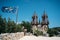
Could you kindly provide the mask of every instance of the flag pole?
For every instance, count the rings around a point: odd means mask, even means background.
[[[18,17],[18,7],[16,7],[16,23],[17,25]]]
[[[17,27],[18,15],[18,7],[16,7],[16,28],[15,32],[17,32]]]

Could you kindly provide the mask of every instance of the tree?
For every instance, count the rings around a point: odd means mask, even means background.
[[[56,28],[49,28],[47,32],[49,35],[51,37],[55,35],[55,36],[59,34],[58,31],[58,29]]]
[[[10,20],[10,17],[8,20],[7,27],[7,31],[8,33],[15,32],[16,32],[16,23],[15,22]]]
[[[11,25],[10,28],[11,32],[15,32],[16,30],[15,31],[16,27],[16,23],[13,21],[11,21]]]
[[[20,25],[24,26],[25,30],[26,28],[28,33],[29,32],[31,31],[31,23],[23,21],[22,20],[22,24]]]
[[[6,28],[7,24],[6,18],[2,18],[0,15],[0,33],[5,33],[6,32]]]
[[[3,20],[1,16],[0,17],[0,33],[2,33],[2,28]]]
[[[51,29],[48,29],[47,33],[48,33],[51,38],[53,35],[53,34]]]
[[[3,20],[2,28],[2,32],[5,33],[6,32],[7,22],[5,17]]]
[[[17,28],[16,26],[17,30],[15,31],[20,32],[22,31],[22,27],[21,24],[17,24]]]

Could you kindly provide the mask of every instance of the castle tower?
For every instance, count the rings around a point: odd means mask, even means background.
[[[49,21],[48,22],[48,17],[46,13],[45,14],[45,10],[42,16],[42,22],[41,23],[43,34],[47,33]]]
[[[36,12],[34,12],[34,15],[32,17],[32,30],[34,35],[35,31],[36,29],[37,31],[38,22],[38,18],[36,14]]]

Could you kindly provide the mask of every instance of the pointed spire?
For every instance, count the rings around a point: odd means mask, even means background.
[[[45,8],[42,16],[42,18],[47,18],[48,17],[46,13]]]
[[[37,17],[36,12],[37,11],[34,11],[34,15],[31,17],[33,18]]]
[[[44,9],[44,12],[42,16],[42,23],[40,24],[44,25],[42,24],[47,24],[48,26],[48,20],[47,22],[48,18],[48,17]]]
[[[36,11],[34,11],[34,15],[32,17],[32,24],[37,25],[38,23],[38,16],[36,15]]]
[[[46,12],[44,8],[44,13],[42,14],[46,15]]]
[[[34,11],[34,16],[38,16],[36,14],[36,11]]]

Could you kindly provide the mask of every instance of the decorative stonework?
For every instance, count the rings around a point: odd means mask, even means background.
[[[35,11],[34,14],[32,17],[32,30],[34,35],[35,30],[42,31],[44,35],[45,34],[46,34],[48,29],[48,25],[49,23],[47,14],[45,12],[45,10],[42,16],[42,20],[41,24],[39,19],[39,23],[38,20],[38,16],[37,16]]]

